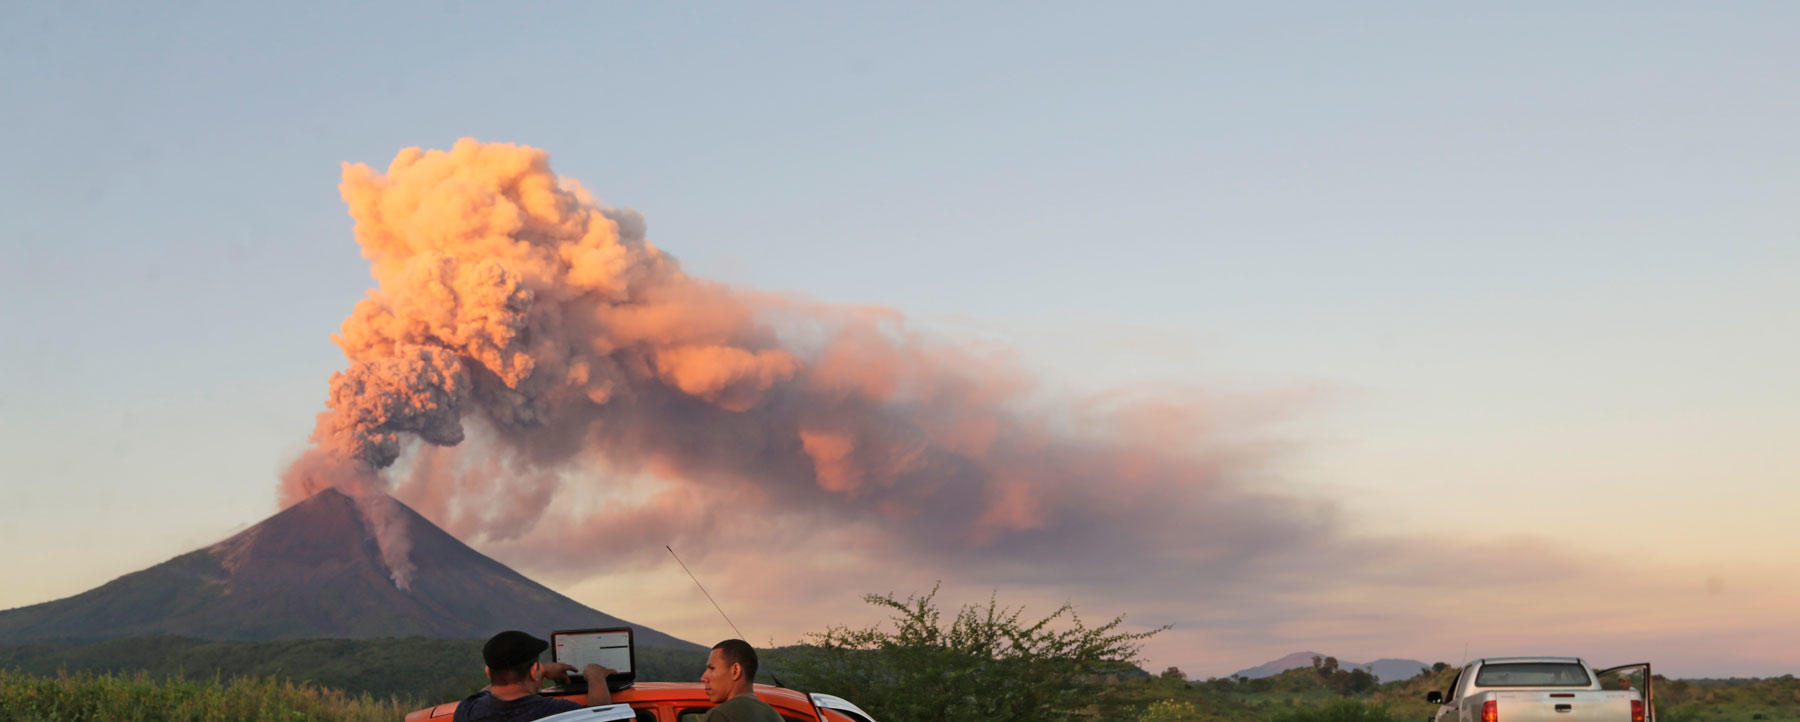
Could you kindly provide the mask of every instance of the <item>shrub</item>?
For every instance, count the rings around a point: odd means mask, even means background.
[[[1354,700],[1340,700],[1318,707],[1298,709],[1276,716],[1274,722],[1399,722],[1385,706],[1367,704]]]
[[[1149,705],[1138,718],[1138,722],[1186,722],[1206,719],[1192,702],[1178,700],[1160,700]]]
[[[892,632],[879,626],[860,629],[837,627],[809,636],[809,642],[795,654],[788,670],[796,687],[851,696],[883,722],[935,722],[948,719],[1034,720],[1070,718],[1096,702],[1096,693],[1110,681],[1137,671],[1134,663],[1142,640],[1162,630],[1137,633],[1118,632],[1123,616],[1096,627],[1086,627],[1068,603],[1035,622],[1021,619],[1023,609],[1001,607],[991,597],[986,605],[966,605],[946,624],[936,602],[937,587],[928,594],[899,599],[892,596],[866,595],[864,601],[891,609]]]
[[[228,720],[312,720],[321,719],[390,722],[403,716],[412,705],[394,700],[376,700],[366,696],[352,697],[341,692],[263,678],[242,678],[225,681],[157,680],[142,672],[130,676],[80,673],[43,677],[10,670],[0,670],[0,720],[82,720],[103,719],[130,722],[161,720],[191,720],[197,722],[224,722]]]

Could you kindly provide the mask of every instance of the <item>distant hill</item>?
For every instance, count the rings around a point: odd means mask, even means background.
[[[1429,667],[1427,663],[1410,659],[1382,658],[1366,664],[1353,665],[1352,669],[1358,667],[1367,669],[1381,682],[1391,682],[1410,679],[1419,675],[1421,671]]]
[[[325,490],[219,543],[121,577],[77,596],[0,612],[0,643],[46,640],[85,641],[164,635],[214,640],[362,639],[396,637],[479,639],[512,627],[546,636],[551,629],[627,625],[626,621],[591,608],[543,586],[463,544],[400,502],[384,496],[371,501],[387,505],[410,539],[411,582],[406,589],[398,588],[356,501],[334,490]],[[697,651],[705,648],[642,625],[635,625],[638,646]]]
[[[1357,663],[1339,659],[1339,667],[1346,670],[1361,669],[1368,671],[1380,681],[1385,682],[1408,679],[1419,674],[1420,670],[1428,665],[1417,660],[1386,658],[1367,663]],[[1272,676],[1289,669],[1312,666],[1314,656],[1322,658],[1332,656],[1309,651],[1293,653],[1257,666],[1237,671],[1234,675],[1254,679]]]
[[[1316,652],[1302,651],[1289,654],[1283,657],[1252,667],[1240,670],[1232,676],[1237,677],[1242,677],[1254,679],[1273,676],[1291,668],[1312,666],[1312,659],[1316,656],[1321,658],[1328,656]]]

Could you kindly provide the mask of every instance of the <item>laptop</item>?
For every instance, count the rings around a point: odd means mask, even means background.
[[[553,631],[551,638],[552,661],[572,665],[576,671],[570,674],[570,684],[564,687],[572,689],[586,689],[586,683],[579,671],[591,662],[615,670],[614,674],[607,676],[607,685],[610,691],[616,692],[629,687],[635,682],[635,649],[632,627],[613,627]]]

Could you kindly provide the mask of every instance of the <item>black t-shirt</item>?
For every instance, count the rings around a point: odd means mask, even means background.
[[[502,700],[485,690],[466,698],[458,705],[453,716],[453,722],[529,722],[551,715],[584,708],[581,704],[567,700],[545,697],[533,694],[524,696],[510,701]]]

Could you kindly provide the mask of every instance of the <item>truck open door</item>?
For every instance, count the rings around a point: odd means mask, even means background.
[[[1603,690],[1636,690],[1641,700],[1642,717],[1634,716],[1633,722],[1655,722],[1653,675],[1650,662],[1641,662],[1607,668],[1595,671]]]
[[[637,718],[635,711],[627,704],[614,704],[594,707],[590,707],[540,718],[540,722],[634,722]]]
[[[845,717],[862,722],[874,722],[874,718],[868,713],[847,700],[832,695],[820,693],[811,693],[810,698],[818,709],[829,709]]]

